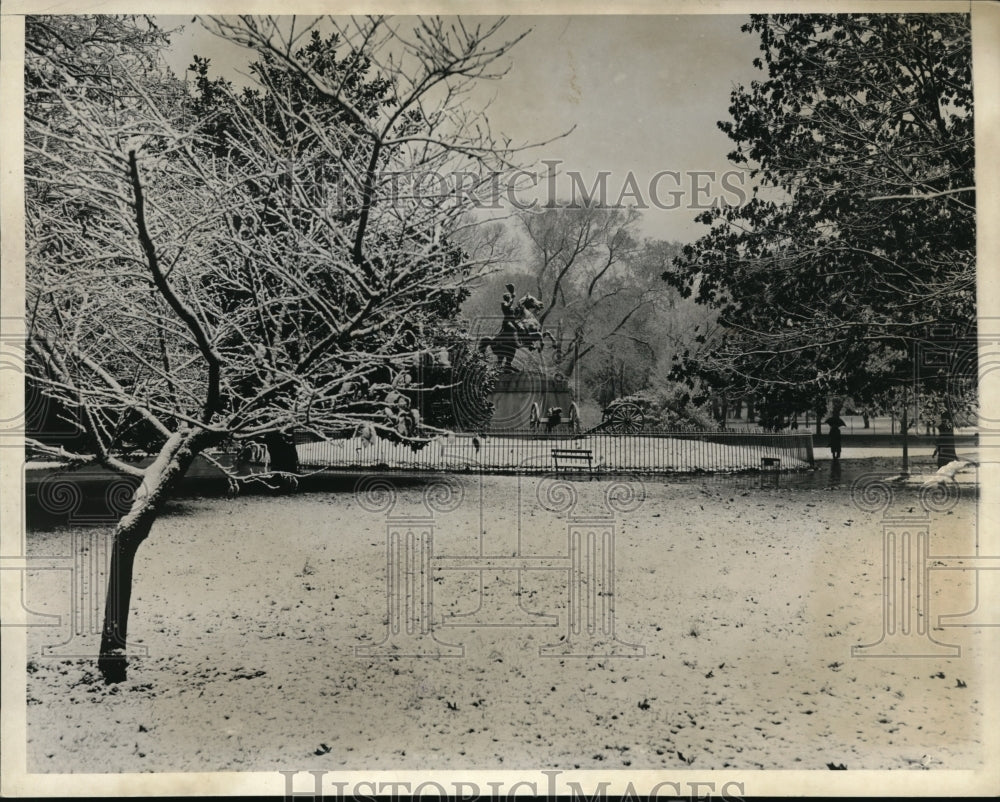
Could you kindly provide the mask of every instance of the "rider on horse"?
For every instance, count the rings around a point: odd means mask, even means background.
[[[541,351],[543,333],[551,337],[547,332],[543,332],[534,312],[543,305],[529,293],[518,300],[513,284],[506,284],[501,306],[503,317],[499,333],[496,337],[486,337],[480,341],[480,350],[489,347],[496,353],[500,364],[510,369],[515,354],[518,348]]]
[[[524,314],[524,310],[523,305],[516,299],[515,289],[513,284],[507,284],[506,287],[507,292],[503,295],[503,299],[501,303],[501,310],[503,314],[503,318],[500,334],[516,335],[521,329],[521,320]]]
[[[531,347],[535,342],[540,343],[541,327],[533,312],[541,307],[540,301],[528,293],[519,300],[516,297],[514,284],[507,284],[501,305],[503,320],[501,325],[500,336],[511,336],[520,341],[519,344],[525,347]]]

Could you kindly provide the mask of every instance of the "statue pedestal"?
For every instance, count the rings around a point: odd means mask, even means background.
[[[560,375],[527,368],[522,370],[503,373],[499,376],[491,398],[494,405],[494,413],[490,423],[490,432],[529,431],[531,427],[532,406],[536,406],[538,417],[545,418],[550,407],[561,407],[565,420],[568,416],[572,397],[567,380]]]

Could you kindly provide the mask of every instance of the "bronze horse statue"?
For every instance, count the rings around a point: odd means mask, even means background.
[[[489,347],[496,356],[500,367],[509,370],[513,370],[512,361],[519,348],[542,351],[545,336],[555,345],[555,340],[550,332],[543,330],[533,312],[541,308],[541,302],[529,294],[524,296],[518,304],[518,314],[516,319],[505,319],[498,334],[493,337],[483,337],[479,343],[479,352]]]

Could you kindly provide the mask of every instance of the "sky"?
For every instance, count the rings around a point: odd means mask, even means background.
[[[692,242],[706,227],[693,221],[699,208],[719,199],[738,203],[741,174],[731,173],[724,186],[723,174],[734,169],[725,156],[734,146],[715,123],[726,118],[732,88],[761,76],[751,65],[758,52],[756,37],[740,31],[745,15],[514,16],[504,26],[509,39],[530,28],[531,32],[510,52],[508,73],[500,80],[484,84],[476,102],[492,102],[488,114],[493,130],[521,142],[547,141],[575,126],[571,134],[531,152],[544,173],[543,161],[559,161],[554,184],[542,178],[534,196],[543,201],[552,188],[561,200],[575,192],[590,192],[604,171],[608,202],[615,202],[625,190],[624,203],[645,204],[641,231],[646,237]],[[184,31],[174,36],[170,60],[175,72],[182,75],[194,54],[211,57],[216,73],[235,79],[251,59],[245,51],[218,39],[189,18],[160,17],[164,26],[184,25]]]

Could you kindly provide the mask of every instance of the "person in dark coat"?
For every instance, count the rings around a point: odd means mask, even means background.
[[[839,416],[839,410],[834,410],[831,415],[825,420],[825,424],[830,427],[829,440],[829,445],[833,459],[839,460],[841,453],[842,442],[841,437],[841,430],[846,424]]]

